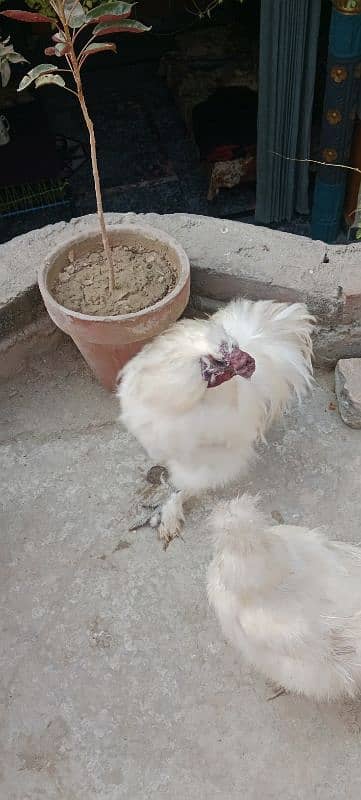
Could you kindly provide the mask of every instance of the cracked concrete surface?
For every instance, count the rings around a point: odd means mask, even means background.
[[[117,402],[96,385],[69,343],[59,350],[32,362],[24,374],[1,386],[1,645],[1,717],[0,796],[5,800],[235,800],[357,800],[361,791],[361,705],[322,707],[286,696],[267,704],[268,688],[225,642],[205,599],[205,572],[211,554],[205,520],[213,498],[206,495],[188,514],[184,541],[175,541],[164,554],[151,529],[128,533],[129,507],[149,464],[140,448],[117,422]],[[333,536],[360,542],[360,505],[361,431],[351,431],[339,420],[328,376],[320,375],[313,396],[275,427],[241,487],[262,492],[264,509],[289,521],[328,525]]]

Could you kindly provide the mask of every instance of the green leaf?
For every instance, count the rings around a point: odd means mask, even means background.
[[[49,84],[54,84],[59,86],[63,88],[66,85],[64,79],[59,75],[49,74],[45,74],[36,79],[35,83],[35,87],[38,88],[44,85]]]
[[[115,43],[104,43],[100,42],[98,43],[92,43],[87,46],[83,50],[81,54],[82,58],[82,63],[91,55],[101,52],[107,51],[108,52],[116,52],[117,49]]]
[[[26,59],[20,54],[15,52],[11,52],[13,53],[8,54],[7,59],[10,63],[28,63],[27,59]]]
[[[52,36],[52,41],[56,42],[54,43],[59,43],[64,42],[66,41],[66,37],[64,32],[61,29],[54,34]]]
[[[130,16],[134,3],[119,2],[119,0],[109,0],[109,2],[105,2],[87,12],[87,21],[90,22],[97,23],[109,21],[116,21],[116,18],[126,18]]]
[[[69,43],[65,40],[65,36],[63,32],[59,32],[51,37],[56,44],[43,50],[46,55],[61,57],[70,51],[71,48]]]
[[[361,238],[361,228],[359,228],[358,230],[357,228],[356,235],[356,240],[360,240]]]
[[[9,82],[11,75],[11,64],[26,62],[26,59],[20,54],[14,51],[14,47],[10,42],[10,36],[2,40],[0,36],[0,78],[2,87],[5,88]]]
[[[58,67],[51,64],[41,64],[36,67],[32,68],[23,78],[20,83],[17,91],[19,92],[24,90],[36,80],[43,75],[58,71]]]
[[[146,26],[139,22],[135,20],[125,20],[118,23],[107,22],[96,25],[93,31],[93,36],[98,36],[109,35],[109,34],[126,32],[131,33],[141,33],[146,32],[151,30],[151,28]]]
[[[65,0],[64,5],[64,9],[66,20],[68,24],[71,28],[76,29],[80,28],[86,21],[87,16],[79,0]]]
[[[55,54],[58,58],[63,56],[71,50],[69,43],[65,43],[61,42],[63,43],[57,43],[55,46],[54,51],[55,49]]]
[[[5,88],[9,82],[11,75],[11,70],[9,65],[7,61],[6,62],[5,60],[0,62],[0,70],[1,84],[3,88]]]

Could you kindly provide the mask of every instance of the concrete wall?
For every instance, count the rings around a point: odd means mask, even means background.
[[[286,233],[237,222],[185,214],[159,215],[107,214],[108,224],[145,222],[168,232],[183,245],[190,258],[192,270],[192,298],[190,311],[210,311],[220,303],[239,295],[253,299],[271,298],[285,301],[305,301],[316,316],[319,328],[315,338],[316,361],[332,365],[341,356],[361,356],[361,244],[351,244],[347,246],[331,245]],[[21,330],[38,316],[43,307],[36,283],[37,269],[51,248],[70,237],[97,224],[96,216],[90,215],[67,223],[63,222],[18,237],[0,246],[0,336],[7,337]]]

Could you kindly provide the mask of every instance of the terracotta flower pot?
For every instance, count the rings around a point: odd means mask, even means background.
[[[95,230],[75,236],[51,252],[38,274],[39,287],[48,313],[57,326],[71,337],[89,365],[104,387],[111,391],[115,388],[118,373],[124,364],[141,349],[144,344],[159,334],[180,317],[188,302],[190,290],[190,269],[188,257],[182,247],[166,233],[144,225],[117,225],[109,228],[109,235],[111,246],[122,244],[151,243],[152,250],[167,250],[167,254],[177,270],[178,278],[175,287],[169,294],[152,306],[137,312],[114,316],[92,316],[70,310],[59,304],[52,295],[52,287],[62,268],[68,264],[68,254],[72,249],[75,257],[102,249],[101,237],[99,231]]]

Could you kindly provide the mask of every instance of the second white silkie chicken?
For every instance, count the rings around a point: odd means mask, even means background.
[[[166,545],[180,531],[183,520],[183,501],[204,490],[227,484],[245,471],[258,439],[263,436],[271,421],[281,413],[294,397],[301,398],[310,386],[312,377],[311,358],[312,353],[311,336],[313,321],[305,305],[242,300],[230,303],[206,320],[181,320],[149,344],[124,367],[118,391],[122,421],[144,447],[151,459],[167,468],[174,492],[156,515],[160,537]]]
[[[271,525],[258,507],[257,498],[245,496],[219,504],[212,516],[215,545],[214,557],[208,571],[208,598],[217,615],[226,638],[239,650],[245,660],[276,685],[286,690],[319,701],[330,701],[357,695],[361,689],[361,548],[344,543],[330,541],[321,531],[286,525]]]

